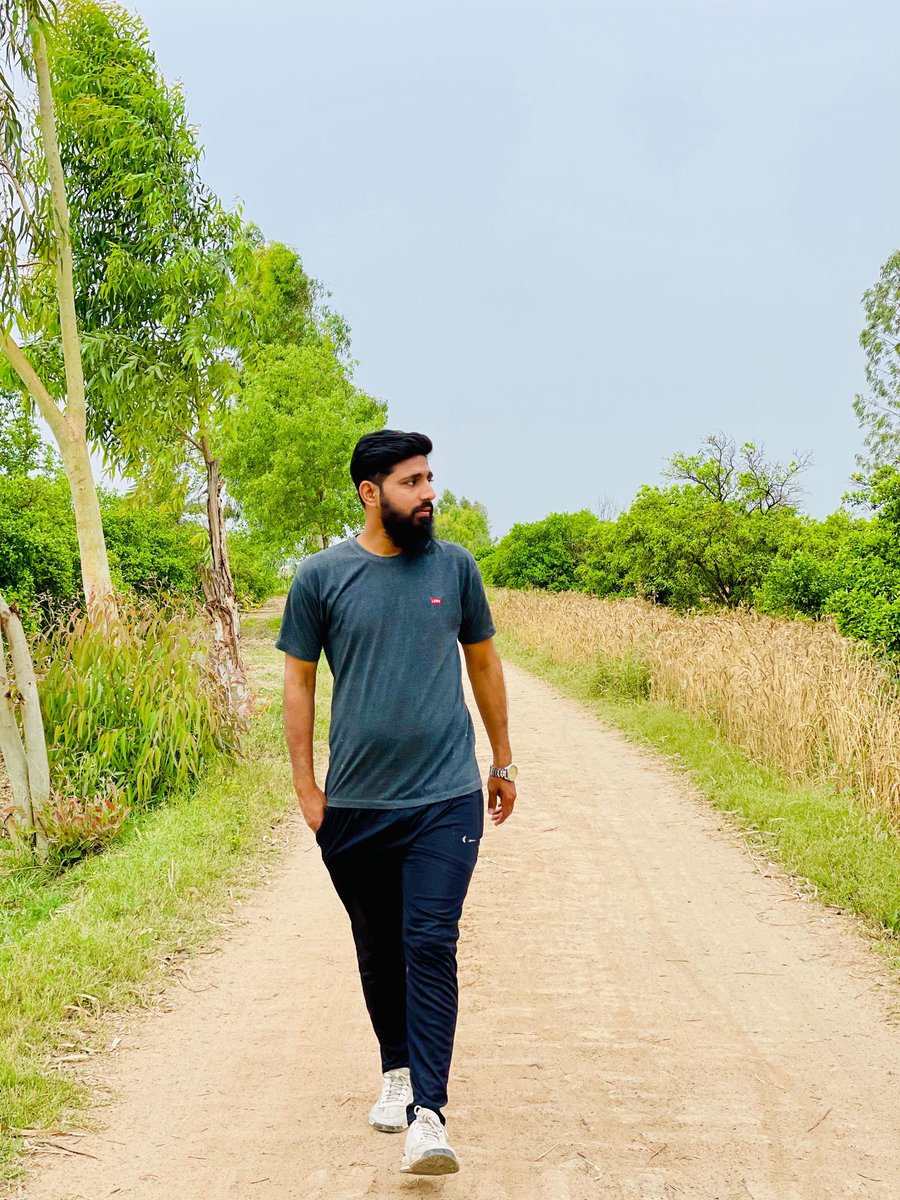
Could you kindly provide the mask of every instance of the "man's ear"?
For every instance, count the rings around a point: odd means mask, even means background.
[[[379,499],[379,489],[376,484],[367,480],[365,480],[360,483],[359,491],[362,501],[366,508],[374,507],[378,507]]]

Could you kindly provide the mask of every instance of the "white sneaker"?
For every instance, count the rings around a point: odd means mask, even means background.
[[[407,1106],[412,1103],[413,1097],[409,1069],[405,1067],[384,1072],[382,1090],[379,1099],[370,1111],[369,1124],[379,1131],[400,1133],[408,1129]]]
[[[418,1105],[415,1109],[416,1118],[409,1126],[400,1172],[424,1175],[441,1175],[459,1172],[459,1162],[456,1154],[448,1143],[444,1127],[436,1113]]]

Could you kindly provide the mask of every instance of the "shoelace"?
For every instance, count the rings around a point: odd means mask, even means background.
[[[384,1081],[380,1100],[380,1104],[385,1105],[404,1102],[407,1096],[407,1083],[402,1075],[388,1075]]]
[[[422,1128],[422,1133],[430,1140],[434,1140],[443,1144],[445,1140],[445,1135],[444,1128],[440,1120],[434,1112],[420,1108],[416,1108],[416,1115],[417,1121]]]

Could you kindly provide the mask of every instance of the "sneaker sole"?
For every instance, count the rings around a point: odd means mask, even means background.
[[[405,1133],[409,1125],[405,1122],[399,1125],[392,1125],[374,1120],[370,1116],[369,1121],[369,1125],[376,1130],[388,1133]]]
[[[454,1154],[440,1151],[436,1151],[410,1164],[404,1161],[401,1167],[401,1173],[406,1173],[430,1176],[446,1175],[460,1172],[459,1163]]]

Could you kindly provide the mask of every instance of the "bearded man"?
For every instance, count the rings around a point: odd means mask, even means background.
[[[484,828],[484,796],[477,764],[472,721],[464,700],[458,642],[462,646],[473,693],[493,749],[486,810],[496,826],[511,815],[516,797],[502,665],[492,640],[495,631],[477,564],[466,548],[433,537],[432,441],[421,434],[382,429],[359,440],[349,467],[366,515],[363,532],[303,560],[292,583],[277,644],[285,653],[284,715],[296,793],[305,822],[313,830],[336,891],[349,914],[365,1001],[381,1052],[382,1092],[369,1112],[369,1124],[383,1132],[407,1132],[401,1171],[436,1176],[459,1171],[458,1157],[448,1142],[443,1114],[458,1010],[456,953],[459,920]],[[323,649],[333,676],[329,765],[324,791],[316,785],[313,761],[316,668]]]

